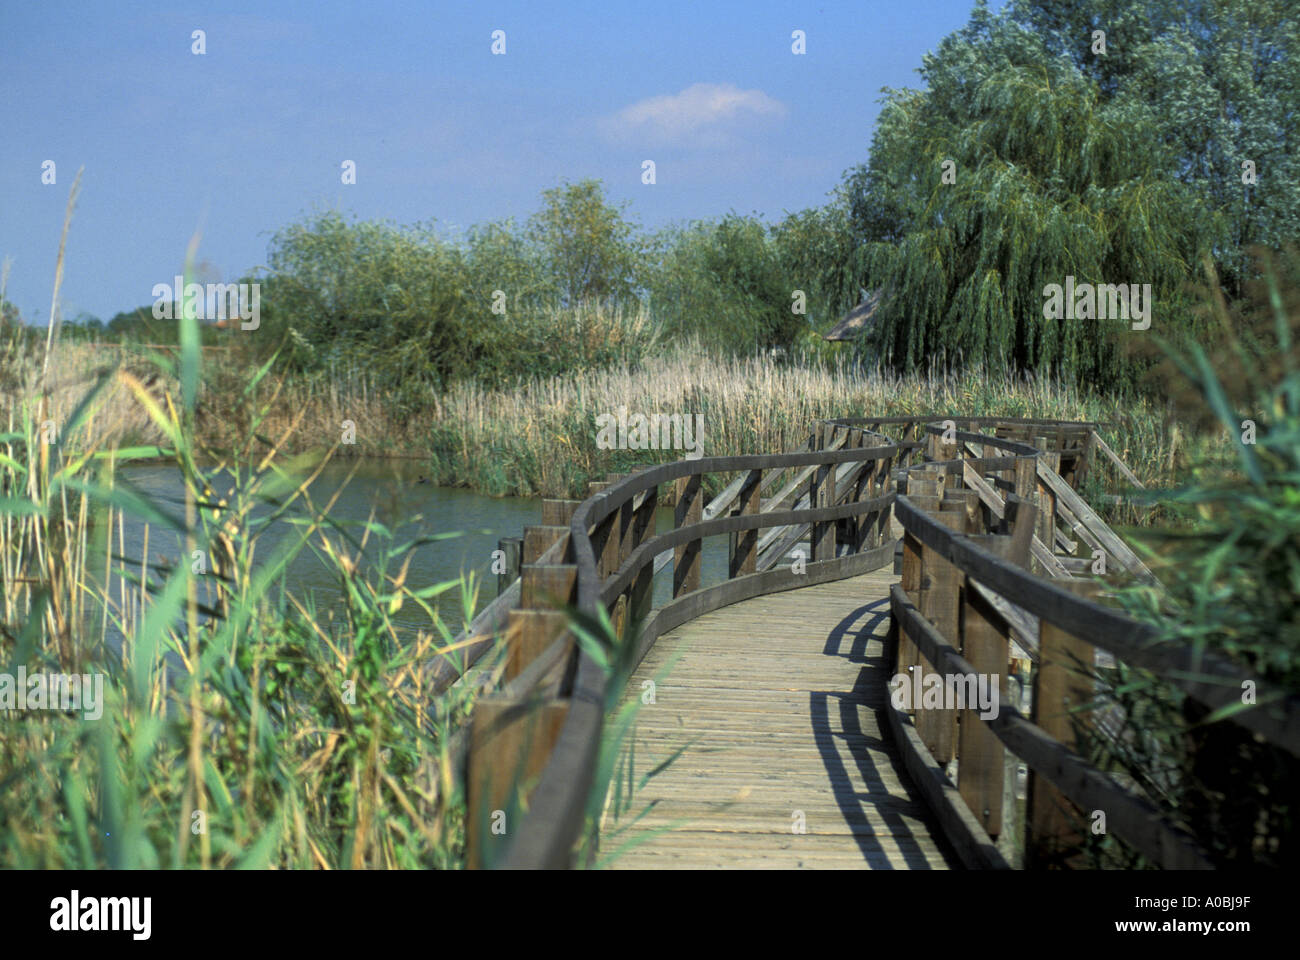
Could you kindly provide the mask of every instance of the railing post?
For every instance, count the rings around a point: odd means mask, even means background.
[[[702,541],[697,539],[675,548],[673,574],[673,597],[698,590],[701,582]],[[676,528],[700,523],[702,515],[702,475],[697,473],[674,480],[675,501],[674,522]]]
[[[1040,624],[1039,659],[1033,682],[1032,720],[1044,732],[1070,749],[1078,747],[1073,713],[1092,701],[1094,689],[1091,673],[1095,655],[1093,646],[1043,619]],[[1057,866],[1082,844],[1083,838],[1075,824],[1089,819],[1053,785],[1030,768],[1027,801],[1026,867]],[[1054,580],[1054,584],[1090,600],[1101,591],[1095,582],[1082,580],[1072,581]]]
[[[914,606],[919,602],[919,594],[922,572],[922,543],[914,536],[905,530],[903,538],[903,552],[901,570],[901,586]],[[897,622],[891,619],[890,631],[893,636],[894,648],[897,652],[895,670],[911,684],[911,675],[921,660],[919,650],[905,632],[899,630]]]
[[[561,540],[567,541],[570,534],[569,528],[565,526],[539,525],[529,525],[524,527],[521,548],[521,564],[534,564],[552,545]]]
[[[759,528],[735,532],[731,539],[731,554],[729,560],[729,578],[755,573],[756,568]],[[732,511],[732,516],[748,516],[757,515],[760,511],[760,490],[763,470],[757,469],[749,472],[740,490],[736,504]]]
[[[835,465],[818,466],[810,480],[809,503],[813,509],[828,507],[834,504]],[[810,561],[832,559],[836,554],[836,533],[834,521],[814,521],[810,529]]]
[[[558,525],[567,527],[578,507],[582,502],[578,500],[542,499],[542,525],[553,526]]]
[[[1038,526],[1038,538],[1050,552],[1054,552],[1055,542],[1055,494],[1038,476],[1038,466],[1036,465],[1034,478],[1036,503],[1039,507]],[[1034,445],[1043,453],[1039,459],[1042,466],[1055,472],[1059,472],[1060,454],[1049,449],[1047,437],[1035,437]]]
[[[631,587],[630,594],[630,616],[634,623],[644,623],[653,605],[654,558],[652,556],[638,573]],[[632,528],[633,550],[656,535],[658,498],[658,486],[645,490],[641,506],[634,511]]]
[[[896,459],[892,456],[888,456],[877,462],[877,482],[875,486],[876,495],[887,495],[892,489],[896,489],[893,474]],[[876,537],[874,543],[878,545],[887,542],[892,539],[892,532],[893,506],[889,505],[881,509],[878,515]]]
[[[497,574],[497,592],[499,597],[518,577],[521,562],[522,544],[522,537],[505,537],[498,540],[498,548],[503,556],[503,571]]]
[[[491,865],[508,844],[522,817],[518,807],[540,775],[554,747],[568,712],[569,701],[561,700],[539,703],[499,696],[483,698],[476,703],[470,723],[466,808],[466,840],[469,869],[480,869]]]
[[[632,550],[632,536],[633,510],[632,497],[628,497],[619,506],[614,515],[614,525],[610,534],[612,541],[608,550],[608,569],[602,576],[610,576],[617,572]],[[624,638],[628,608],[628,600],[626,590],[616,598],[611,610],[611,620],[620,639]],[[627,475],[611,473],[607,475],[607,481],[613,486]]]
[[[851,544],[853,552],[860,552],[875,546],[879,511],[859,515],[853,519],[851,526],[853,533]],[[853,498],[855,502],[861,502],[875,498],[878,494],[879,483],[877,475],[882,461],[874,460],[863,466],[858,475]],[[860,433],[858,438],[865,436]]]
[[[809,507],[815,509],[829,506],[834,502],[835,465],[818,465],[809,479]],[[810,527],[810,562],[833,558],[835,554],[835,525],[833,521],[814,521]],[[834,439],[834,428],[828,441],[824,421],[818,421],[814,437],[815,449],[820,451],[831,445]]]
[[[919,610],[951,645],[960,648],[959,628],[960,616],[959,596],[961,571],[928,546],[923,546]],[[956,718],[954,710],[929,708],[918,710],[916,721],[917,732],[939,765],[945,768],[953,758]],[[965,532],[965,509],[946,511],[941,509],[930,517],[957,533]],[[927,671],[935,673],[935,665],[927,664],[923,656],[918,667],[922,672],[921,690],[925,690]]]
[[[567,526],[525,526],[522,547],[520,608],[512,610],[508,615],[506,636],[507,650],[504,678],[506,682],[514,679],[546,650],[565,625],[565,613],[550,608],[557,602],[569,602],[573,595],[568,580],[570,576],[576,577],[576,567],[566,564],[537,564],[538,559],[557,542],[568,540],[570,532]]]
[[[1002,743],[975,710],[969,707],[960,714],[958,751],[958,790],[969,808],[991,838],[995,839],[1002,833],[1006,759]],[[989,684],[996,684],[996,706],[999,711],[1005,703],[1008,691],[1006,676],[1009,659],[1009,632],[1004,619],[967,579],[962,606],[962,655],[973,667],[977,678],[989,678]],[[1009,557],[1012,547],[1010,538],[983,538],[979,545],[1005,558]]]
[[[470,723],[466,789],[466,824],[467,858],[470,868],[488,867],[507,844],[520,816],[518,808],[540,775],[559,736],[570,703],[566,699],[538,700],[532,691],[512,698],[499,694],[481,698],[474,707]],[[508,630],[512,644],[505,669],[512,679],[564,633],[566,618],[563,612],[552,609],[576,601],[577,567],[571,564],[525,564],[520,567],[520,610],[511,611]],[[563,674],[566,658],[562,659],[544,682]],[[566,638],[571,653],[573,639]]]

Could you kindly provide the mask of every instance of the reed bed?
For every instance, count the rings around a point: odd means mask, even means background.
[[[459,867],[464,857],[464,803],[452,743],[472,704],[473,688],[433,689],[432,670],[443,657],[457,657],[456,630],[435,607],[436,597],[459,593],[466,619],[476,603],[474,583],[407,584],[407,553],[419,543],[396,544],[374,520],[349,527],[330,518],[331,503],[313,503],[307,486],[330,454],[286,455],[295,423],[272,435],[265,426],[279,393],[259,394],[256,375],[226,405],[246,428],[238,443],[214,461],[196,437],[202,378],[197,323],[183,319],[178,355],[148,354],[117,364],[59,343],[57,323],[37,348],[16,337],[5,344],[0,476],[0,689],[0,868],[246,867],[309,868]],[[280,576],[296,551],[316,549],[337,574],[340,603],[328,612],[287,591]],[[185,481],[183,510],[151,502],[118,474],[119,464],[158,457],[175,462]],[[147,521],[158,542],[168,538],[182,549],[180,563],[124,554],[122,528],[127,514]],[[48,696],[42,683],[16,691],[15,679],[83,677],[91,686]],[[257,556],[258,540],[273,522],[295,532],[269,555]],[[424,627],[399,633],[392,618],[403,606],[424,609]],[[378,568],[368,574],[358,558],[372,539],[384,540]],[[93,704],[81,695],[98,687]]]
[[[297,423],[285,449],[292,452],[328,448],[341,439],[345,421],[355,428],[354,443],[338,446],[337,456],[409,457],[427,460],[435,482],[469,487],[492,495],[574,497],[603,474],[681,456],[681,451],[599,450],[595,418],[604,413],[701,414],[704,455],[728,455],[789,449],[803,442],[814,419],[831,416],[959,415],[1086,419],[1104,422],[1103,436],[1147,486],[1165,486],[1189,458],[1189,448],[1199,442],[1167,417],[1168,412],[1147,396],[1098,394],[1057,379],[977,371],[899,375],[855,364],[847,357],[790,361],[769,356],[724,357],[690,344],[669,347],[637,362],[529,379],[502,388],[462,381],[441,392],[430,391],[415,411],[393,402],[393,392],[363,370],[345,366],[321,378],[267,372],[253,393],[280,398],[259,426],[275,435]],[[238,396],[258,374],[256,366],[239,362],[213,371],[201,391],[196,427],[205,447],[230,450],[250,427],[245,416],[225,399]],[[120,388],[106,394],[101,438],[160,444],[163,435]],[[94,360],[94,348],[69,344],[58,357],[67,385],[53,400],[61,411],[76,404]]]

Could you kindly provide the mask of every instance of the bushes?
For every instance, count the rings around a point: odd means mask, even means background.
[[[697,222],[685,228],[664,231],[656,239],[659,259],[649,282],[651,309],[670,335],[694,337],[707,347],[727,353],[743,353],[793,345],[808,328],[809,315],[794,313],[793,291],[803,289],[814,309],[825,300],[812,291],[813,271],[793,255],[796,244],[793,230],[784,234],[785,244],[775,243],[768,229],[759,219],[729,214],[717,222]]]
[[[1221,337],[1208,351],[1197,345],[1173,356],[1189,389],[1179,397],[1185,407],[1198,397],[1202,413],[1213,416],[1221,454],[1196,467],[1188,483],[1169,498],[1181,510],[1184,527],[1164,537],[1169,550],[1160,572],[1165,590],[1134,589],[1123,596],[1130,611],[1160,626],[1164,641],[1218,653],[1293,696],[1300,692],[1300,402],[1300,257],[1293,252],[1279,265],[1266,256],[1245,301],[1230,311],[1216,288],[1210,303]],[[1300,858],[1300,759],[1257,739],[1247,730],[1207,711],[1155,677],[1134,671],[1113,678],[1110,699],[1120,706],[1134,735],[1097,747],[1116,766],[1139,776],[1143,769],[1164,769],[1166,782],[1153,794],[1164,806],[1180,815],[1219,865],[1294,866]],[[1237,709],[1271,709],[1261,698],[1259,705],[1241,704]],[[1251,371],[1251,378],[1227,378],[1236,371]],[[1246,419],[1254,423],[1254,437],[1242,424]]]

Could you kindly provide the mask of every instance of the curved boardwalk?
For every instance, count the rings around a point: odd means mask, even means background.
[[[608,855],[631,837],[670,827],[614,859],[612,868],[731,868],[942,869],[958,865],[922,800],[913,790],[877,713],[888,697],[882,641],[889,623],[888,587],[898,579],[887,569],[863,576],[755,598],[707,614],[660,638],[636,673],[628,695],[641,697],[643,680],[656,679],[656,703],[642,705],[637,719],[635,767],[637,778],[693,739],[695,744],[638,792],[622,823],[606,823],[602,849]],[[625,831],[617,831],[651,802],[653,811]],[[796,810],[802,812],[807,832],[795,833]]]

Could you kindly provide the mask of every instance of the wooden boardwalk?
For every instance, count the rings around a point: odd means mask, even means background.
[[[868,575],[750,599],[703,616],[658,639],[629,686],[629,696],[641,697],[645,679],[656,680],[655,703],[640,706],[635,740],[637,777],[691,740],[695,743],[640,791],[620,823],[605,822],[602,853],[609,854],[629,838],[671,827],[614,858],[611,868],[711,868],[941,869],[960,866],[920,797],[911,786],[877,713],[888,697],[882,641],[889,623],[888,587],[898,579],[888,568]],[[652,812],[622,832],[619,828],[652,802]],[[807,832],[795,832],[800,813]]]

